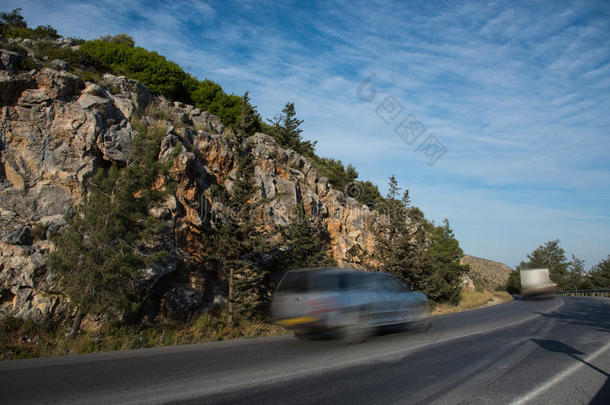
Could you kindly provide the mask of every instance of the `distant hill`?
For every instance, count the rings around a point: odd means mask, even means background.
[[[470,277],[476,286],[480,286],[486,289],[493,289],[499,285],[505,285],[512,268],[502,263],[469,255],[464,255],[461,260],[461,264],[468,264],[471,268]]]

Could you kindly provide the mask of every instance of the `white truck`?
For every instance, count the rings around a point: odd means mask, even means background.
[[[524,269],[520,270],[521,288],[521,293],[524,299],[534,299],[553,298],[556,293],[557,285],[550,280],[549,274],[549,270],[544,268],[537,269]]]

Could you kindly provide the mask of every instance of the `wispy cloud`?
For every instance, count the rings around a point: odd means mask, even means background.
[[[361,1],[318,2],[305,7],[298,3],[248,2],[238,4],[230,2],[56,1],[7,0],[3,8],[21,7],[30,24],[53,24],[62,34],[91,38],[110,33],[128,32],[142,46],[159,51],[200,78],[207,77],[221,83],[227,91],[239,94],[248,89],[262,114],[268,118],[276,114],[287,100],[295,101],[298,114],[304,119],[305,136],[318,141],[318,153],[355,164],[363,178],[373,179],[385,190],[385,178],[395,172],[429,217],[438,220],[449,217],[465,251],[515,264],[540,243],[559,237],[567,248],[593,264],[609,253],[610,166],[606,155],[610,147],[610,5],[602,2],[469,2],[458,3]],[[390,94],[446,145],[448,152],[431,168],[423,157],[408,146],[375,113],[376,103]],[[373,72],[379,96],[374,102],[365,103],[356,97],[357,84]]]

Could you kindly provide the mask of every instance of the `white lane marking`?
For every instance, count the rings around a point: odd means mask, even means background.
[[[573,374],[580,369],[586,366],[583,362],[577,362],[571,366],[547,381],[535,389],[524,395],[519,397],[510,403],[510,405],[521,405],[533,399],[547,390]],[[610,342],[609,342],[583,360],[587,362],[590,363],[610,349]]]
[[[542,328],[527,339],[516,345],[509,350],[496,357],[493,364],[483,370],[476,376],[450,391],[432,402],[426,401],[431,404],[446,404],[469,403],[473,401],[471,396],[480,388],[488,385],[500,377],[520,362],[532,352],[537,346],[531,339],[531,337],[545,337],[555,326],[557,322],[557,318],[551,318],[546,320]]]
[[[294,368],[286,370],[280,374],[270,375],[264,377],[247,380],[235,384],[232,377],[230,385],[222,381],[217,381],[215,386],[209,387],[192,389],[183,393],[177,397],[174,394],[170,396],[164,392],[159,392],[157,397],[153,399],[143,400],[139,402],[154,403],[161,403],[168,399],[175,400],[185,400],[197,396],[217,394],[255,387],[258,387],[291,380],[295,378],[313,375],[318,375],[322,373],[344,368],[376,362],[397,361],[414,351],[430,345],[438,344],[462,338],[491,332],[499,330],[530,321],[541,316],[540,312],[533,315],[508,323],[491,328],[485,328],[480,330],[459,334],[409,347],[373,355],[357,359],[306,369],[302,369]],[[565,304],[564,300],[558,299],[558,304],[543,311],[546,313],[556,310]],[[168,395],[166,399],[163,394]]]

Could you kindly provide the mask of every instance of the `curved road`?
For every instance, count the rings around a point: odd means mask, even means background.
[[[434,318],[427,332],[387,332],[359,345],[350,345],[337,341],[302,342],[289,336],[52,358],[0,362],[0,402],[5,403],[235,403],[357,403],[512,404],[541,403],[566,404],[585,403],[610,404],[610,299],[564,297],[543,301],[515,301],[508,304]]]

